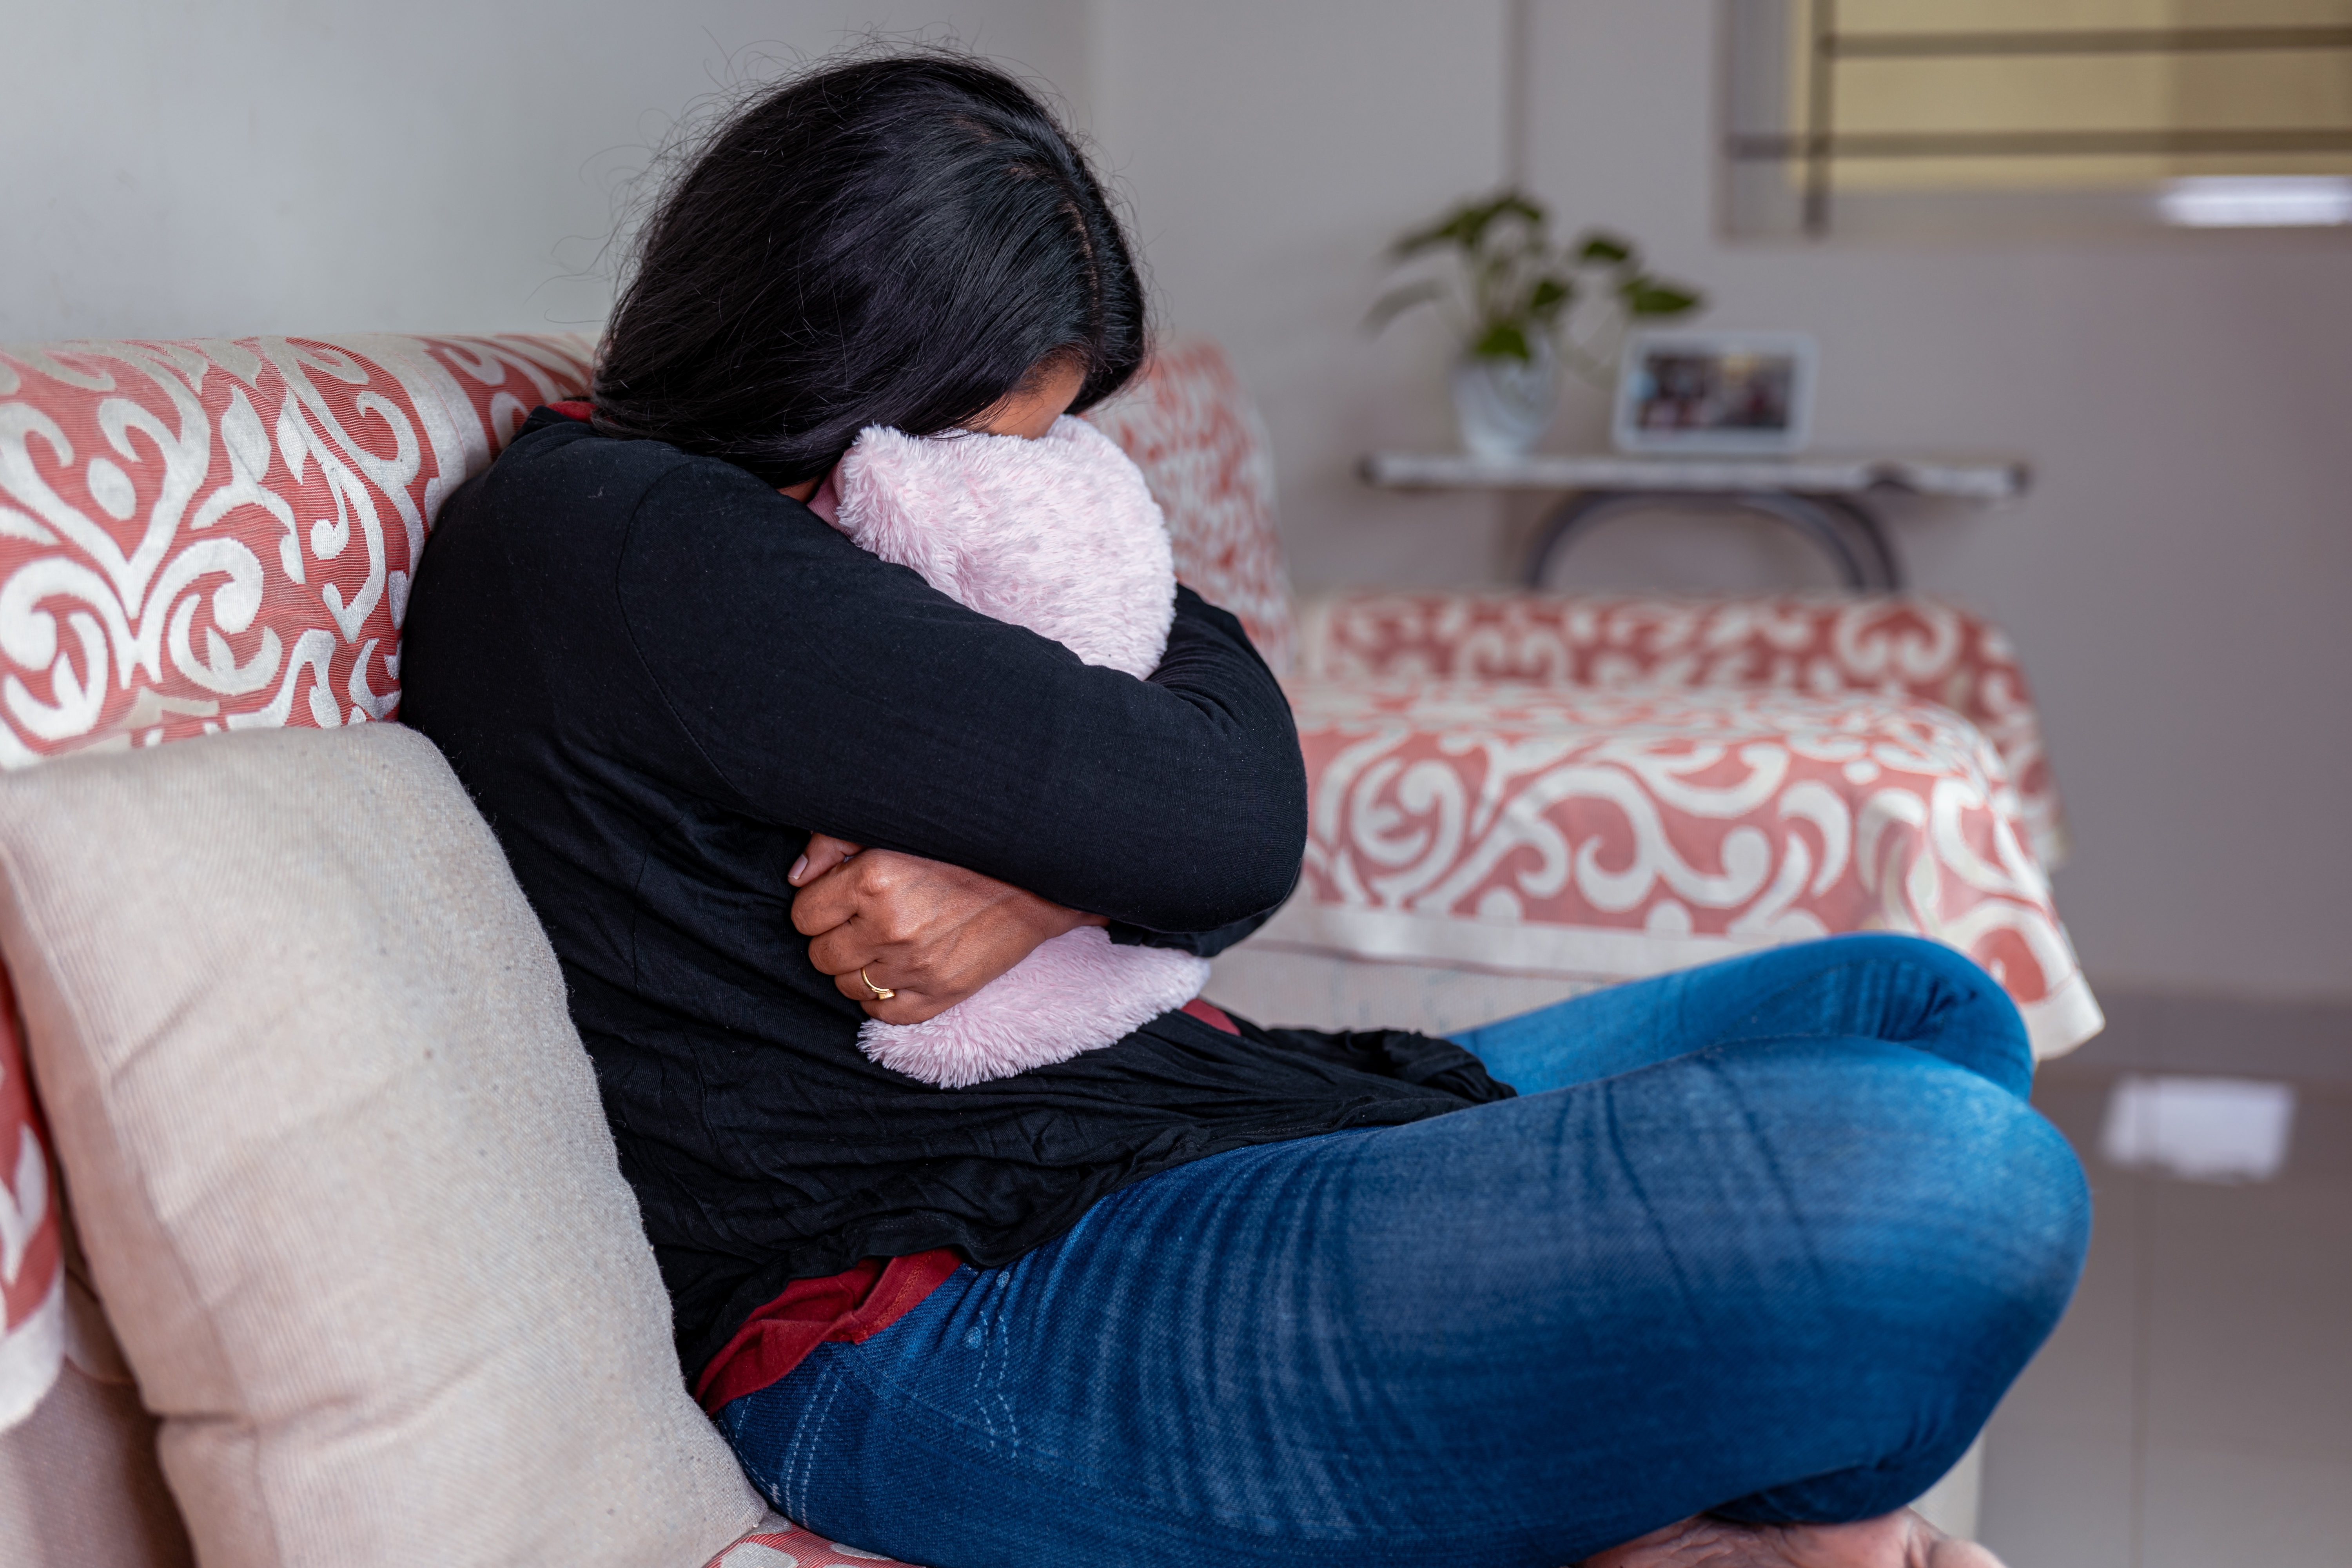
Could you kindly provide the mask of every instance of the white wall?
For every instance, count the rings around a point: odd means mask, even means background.
[[[825,51],[867,28],[955,37],[1061,83],[1084,79],[1087,0],[398,0],[397,4],[283,0],[4,0],[0,26],[0,340],[357,330],[543,330],[596,325],[610,300],[604,279],[586,276],[611,226],[611,193],[693,100],[767,57]]]
[[[1271,426],[1294,574],[1302,584],[1376,578],[1475,583],[1490,571],[1496,507],[1486,500],[1402,499],[1363,491],[1349,477],[1355,456],[1370,446],[1425,441],[1446,426],[1437,370],[1446,351],[1431,321],[1408,319],[1378,342],[1358,330],[1380,281],[1373,253],[1400,229],[1496,179],[1505,125],[1496,90],[1503,25],[1500,5],[1405,0],[1096,0],[1092,95],[1101,151],[1129,197],[1167,321],[1216,334],[1234,351]]]
[[[2060,903],[2094,977],[2109,987],[2352,996],[2352,235],[2179,235],[2119,241],[1908,247],[1727,244],[1713,231],[1714,10],[1708,0],[1533,0],[1528,173],[1567,223],[1620,226],[1643,240],[1659,265],[1711,290],[1714,325],[1810,329],[1824,345],[1817,437],[1824,447],[1970,449],[2029,454],[2041,476],[2029,503],[2009,513],[1925,515],[1899,525],[1916,584],[1985,608],[2016,636],[2042,706],[2078,847],[2058,879]],[[1155,5],[1149,0],[1100,0],[1095,89],[1106,142],[1122,158],[1171,318],[1224,336],[1267,408],[1280,458],[1286,542],[1302,581],[1459,582],[1497,571],[1506,537],[1491,508],[1365,494],[1349,476],[1353,455],[1379,444],[1447,438],[1429,341],[1365,344],[1349,330],[1378,285],[1367,260],[1399,226],[1501,177],[1504,2]],[[1597,398],[1564,415],[1559,440],[1598,442]]]

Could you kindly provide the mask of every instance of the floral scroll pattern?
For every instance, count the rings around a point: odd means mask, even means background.
[[[2064,854],[2063,823],[2035,710],[2013,647],[1998,626],[1951,606],[1916,597],[1788,596],[1694,600],[1523,593],[1349,593],[1314,602],[1302,614],[1300,669],[1309,677],[1500,680],[1612,691],[1650,689],[1706,692],[1769,689],[1827,696],[1862,692],[1941,705],[1968,720],[1990,741],[2004,761],[2010,809],[2042,866],[2054,868]]]
[[[766,1520],[706,1564],[706,1568],[865,1568],[868,1564],[881,1563],[886,1568],[907,1568],[897,1560],[834,1542],[772,1512]]]
[[[1289,668],[1295,642],[1286,575],[1275,523],[1275,475],[1265,429],[1222,347],[1210,339],[1179,338],[1161,342],[1133,385],[1087,416],[1116,441],[1139,466],[1168,520],[1179,580],[1240,619],[1261,655],[1278,674]]]
[[[253,725],[333,725],[386,718],[397,704],[398,636],[412,576],[432,518],[451,489],[489,461],[534,404],[575,394],[586,380],[586,345],[573,338],[374,338],[66,343],[0,353],[0,767],[92,746],[124,746]]]
[[[589,344],[578,336],[367,337],[64,343],[0,351],[0,768],[82,750],[148,745],[224,730],[278,725],[330,727],[391,718],[398,703],[399,635],[418,557],[442,501],[499,451],[535,404],[578,395],[587,383]],[[0,1429],[29,1412],[54,1378],[65,1343],[60,1237],[41,1132],[11,1019],[0,1015]]]
[[[67,1341],[61,1227],[51,1201],[51,1175],[41,1124],[16,1032],[14,1000],[4,976],[0,976],[0,1431],[29,1414],[56,1374]]]
[[[2024,845],[2004,761],[1976,730],[1944,709],[1861,694],[1818,697],[1770,692],[1612,693],[1523,685],[1318,680],[1291,687],[1311,782],[1310,834],[1302,891],[1267,930],[1268,937],[1349,953],[1603,979],[1654,973],[1777,942],[1867,929],[1927,935],[1972,954],[2019,1002],[2044,1055],[2070,1047],[2097,1030],[2099,1018],[2034,857]]]

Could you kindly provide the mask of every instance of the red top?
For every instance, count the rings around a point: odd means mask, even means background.
[[[961,1265],[954,1249],[938,1248],[894,1259],[867,1258],[835,1277],[790,1281],[781,1296],[755,1310],[702,1372],[694,1388],[700,1405],[714,1415],[735,1399],[767,1387],[786,1376],[822,1342],[861,1342],[886,1329],[924,1300]],[[1240,1030],[1222,1010],[1197,997],[1181,1010],[1223,1032],[1238,1036]]]
[[[866,1258],[847,1271],[832,1277],[789,1281],[782,1294],[756,1310],[704,1370],[694,1390],[702,1406],[714,1415],[731,1401],[781,1381],[823,1342],[859,1342],[884,1330],[927,1297],[961,1264],[953,1249],[940,1248],[894,1259]]]

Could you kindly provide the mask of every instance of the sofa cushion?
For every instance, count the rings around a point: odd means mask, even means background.
[[[333,725],[390,716],[397,704],[397,641],[410,580],[432,520],[450,491],[491,460],[534,404],[577,395],[587,380],[589,342],[578,335],[462,337],[372,336],[68,342],[0,351],[0,766],[14,767],[44,755],[248,727]]]
[[[161,1416],[163,1467],[206,1564],[700,1563],[759,1519],[761,1507],[723,1443],[686,1394],[670,1342],[667,1300],[606,1128],[554,957],[489,833],[432,745],[399,725],[369,724],[339,735],[296,730],[200,739],[151,752],[70,758],[0,778],[0,946],[21,998],[33,1061],[91,1268],[148,1405]]]
[[[1872,694],[1633,690],[1475,682],[1318,679],[1289,683],[1310,785],[1309,835],[1300,889],[1248,945],[1410,963],[1442,964],[1570,982],[1612,982],[1650,975],[1788,942],[1869,929],[1922,934],[1969,953],[2021,1005],[2039,1055],[2058,1055],[2096,1034],[2104,1020],[2054,909],[2047,879],[2025,845],[2001,759],[1978,730],[1940,706]],[[1265,1011],[1263,1003],[1218,988],[1219,1000]]]
[[[1979,730],[2000,755],[2020,831],[2045,870],[2058,867],[2067,849],[2062,808],[2045,753],[2040,720],[2012,642],[1997,625],[1958,607],[1916,595],[1742,595],[1708,598],[1517,591],[1349,590],[1317,596],[1300,607],[1298,671],[1307,679],[1513,682],[1608,691],[1869,693],[1948,708]]]
[[[12,1568],[104,1564],[108,1568],[184,1568],[193,1562],[190,1543],[155,1463],[155,1418],[142,1407],[138,1393],[129,1383],[107,1384],[68,1365],[51,1394],[28,1420],[0,1436],[0,1546]]]
[[[46,1135],[25,1062],[15,1000],[5,973],[0,973],[0,1434],[28,1416],[49,1389],[64,1359],[67,1322],[60,1207],[54,1200]]]

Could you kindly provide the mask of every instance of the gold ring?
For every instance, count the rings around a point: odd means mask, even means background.
[[[877,1000],[887,1001],[895,997],[895,990],[876,985],[866,974],[865,967],[860,968],[860,980],[873,994]]]

